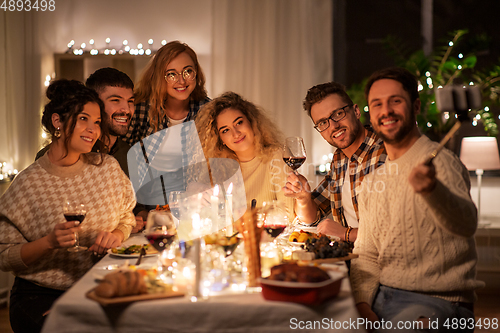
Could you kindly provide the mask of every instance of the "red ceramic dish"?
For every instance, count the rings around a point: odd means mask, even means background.
[[[345,274],[341,272],[327,272],[331,277],[330,279],[322,282],[312,283],[290,282],[279,281],[264,279],[260,279],[263,297],[267,300],[278,301],[291,302],[309,305],[317,305],[327,300],[335,297],[339,293],[342,280],[345,276]]]

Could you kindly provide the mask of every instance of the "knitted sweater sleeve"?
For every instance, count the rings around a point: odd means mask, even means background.
[[[475,206],[470,197],[470,181],[468,171],[458,158],[451,151],[443,150],[434,160],[436,171],[437,183],[435,188],[430,195],[424,196],[424,200],[428,203],[432,213],[442,228],[454,234],[465,237],[470,237],[474,235],[477,227],[477,211]]]
[[[380,269],[378,263],[378,254],[377,241],[373,235],[374,234],[372,229],[375,223],[375,218],[374,214],[369,214],[367,197],[364,191],[359,197],[360,203],[359,207],[360,225],[364,226],[358,229],[358,233],[353,252],[360,256],[356,259],[352,260],[351,265],[351,274],[350,276],[352,289],[356,304],[365,302],[371,305],[379,286],[380,274]]]
[[[135,217],[133,213],[133,210],[136,204],[136,200],[135,193],[133,189],[132,184],[128,177],[120,169],[115,172],[120,175],[120,181],[122,182],[124,190],[122,199],[119,220],[119,222],[115,230],[120,230],[124,236],[124,240],[128,239],[129,236],[132,229],[136,224]],[[114,168],[120,168],[116,161]]]

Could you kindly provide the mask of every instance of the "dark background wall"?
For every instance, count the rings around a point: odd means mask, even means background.
[[[334,26],[334,80],[342,83],[349,87],[355,83],[359,83],[373,72],[378,69],[395,65],[393,60],[387,53],[383,46],[382,41],[387,35],[393,35],[401,39],[408,48],[414,51],[423,48],[423,41],[421,25],[422,19],[422,0],[334,0],[333,22]],[[482,47],[475,45],[464,45],[465,48],[478,48],[483,50],[475,53],[478,59],[476,68],[486,68],[496,64],[500,64],[500,25],[496,16],[500,11],[500,0],[434,0],[432,8],[433,12],[433,47],[443,46],[449,38],[450,33],[459,29],[469,29],[468,35],[483,35],[487,37],[489,43],[483,43]],[[461,140],[464,136],[475,136],[486,135],[481,122],[475,127],[471,123],[463,125],[457,134],[451,147],[458,154]],[[497,124],[500,124],[499,116],[500,112],[498,107],[491,108]]]
[[[421,34],[421,0],[341,0],[335,7],[334,20],[335,28],[339,28],[335,22],[341,16],[340,28],[345,32],[345,38],[343,42],[339,37],[334,42],[334,57],[345,52],[345,68],[336,68],[339,75],[338,79],[348,86],[354,83],[359,82],[374,71],[394,64],[382,46],[381,40],[388,35],[393,35],[399,37],[413,50],[422,49],[423,41]],[[485,34],[490,38],[489,48],[478,54],[478,66],[500,62],[500,25],[496,16],[500,11],[500,0],[433,0],[433,45],[441,46],[450,32],[459,29],[468,29],[470,35]],[[338,11],[340,5],[340,10],[344,9],[344,13]]]

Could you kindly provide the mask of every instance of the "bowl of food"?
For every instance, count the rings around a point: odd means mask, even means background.
[[[294,263],[290,264],[284,264],[275,266],[271,268],[271,275],[267,278],[260,279],[260,283],[262,288],[262,294],[265,300],[291,302],[309,305],[317,305],[322,303],[337,296],[340,290],[342,279],[346,276],[344,272],[331,270],[326,271],[316,266],[301,266]]]

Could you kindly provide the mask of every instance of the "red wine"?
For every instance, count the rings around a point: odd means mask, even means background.
[[[286,227],[285,225],[265,225],[264,228],[269,235],[273,238],[277,237],[277,236],[283,232]]]
[[[176,234],[147,234],[146,237],[151,245],[157,250],[160,252],[165,249],[164,248],[172,243]]]
[[[67,213],[63,215],[65,216],[65,218],[68,222],[71,221],[78,221],[80,224],[85,219],[85,215],[84,214],[72,213]]]
[[[290,157],[286,158],[283,158],[284,162],[293,170],[296,170],[305,162],[306,158],[304,157]]]

